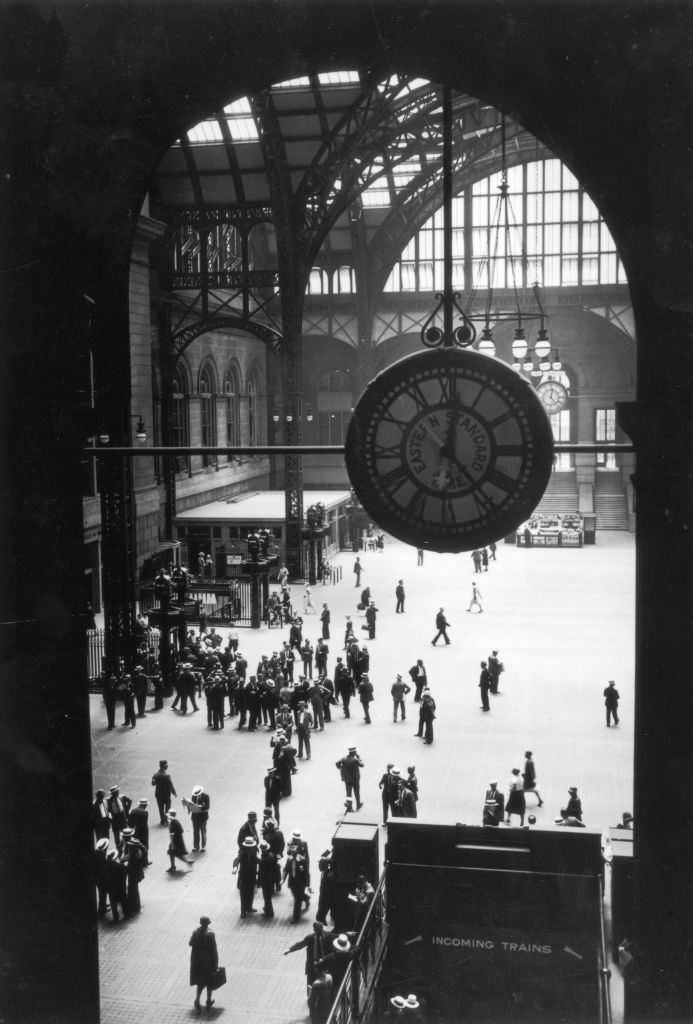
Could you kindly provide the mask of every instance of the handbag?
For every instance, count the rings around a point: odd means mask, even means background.
[[[218,967],[212,977],[211,989],[215,990],[226,984],[227,980],[226,971],[225,967]]]

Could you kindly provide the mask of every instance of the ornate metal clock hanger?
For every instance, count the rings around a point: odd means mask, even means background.
[[[512,209],[507,178],[506,129],[505,114],[501,119],[501,178],[498,197],[490,228],[493,250],[480,260],[476,279],[463,306],[460,293],[453,290],[452,219],[452,131],[453,113],[451,88],[446,86],[443,93],[443,291],[435,296],[438,303],[421,330],[421,340],[426,347],[452,346],[472,348],[487,356],[494,356],[496,350],[493,335],[494,324],[513,321],[516,325],[512,345],[513,369],[531,377],[534,383],[539,383],[546,372],[560,373],[562,366],[558,351],[552,347],[547,326],[548,318],[542,303],[538,281],[531,286],[534,305],[523,304],[516,273],[516,258],[512,250],[512,235],[516,224]],[[500,238],[505,239],[505,258],[511,270],[514,310],[493,308],[495,275]],[[489,278],[483,312],[474,311],[479,289],[478,283],[486,270]],[[539,321],[539,326],[532,350],[524,327],[529,321]],[[462,323],[452,326],[456,311]],[[526,252],[522,252],[522,263],[527,266]],[[483,325],[479,335],[476,324]],[[442,314],[442,327],[438,325]]]

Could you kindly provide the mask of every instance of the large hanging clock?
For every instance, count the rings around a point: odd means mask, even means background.
[[[559,412],[565,407],[568,398],[568,394],[567,390],[563,384],[556,380],[546,380],[539,385],[536,389],[537,394],[544,407],[549,415],[553,415]]]
[[[473,351],[448,347],[403,358],[374,378],[355,407],[346,437],[346,464],[352,485],[365,510],[381,528],[407,543],[443,552],[470,550],[507,536],[534,511],[548,483],[553,460],[553,437],[547,414],[531,386],[505,364]]]

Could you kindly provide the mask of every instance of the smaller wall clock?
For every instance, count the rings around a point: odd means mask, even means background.
[[[553,415],[561,411],[566,405],[568,398],[568,392],[564,385],[558,381],[554,380],[546,380],[537,387],[536,392],[548,415]]]
[[[404,542],[442,552],[466,551],[506,537],[533,513],[549,481],[553,460],[553,435],[546,411],[532,387],[505,364],[470,350],[442,348],[409,356],[392,365],[371,381],[356,405],[347,433],[345,453],[347,469],[354,489],[365,510],[380,527]]]

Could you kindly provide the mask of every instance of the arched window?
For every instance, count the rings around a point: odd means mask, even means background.
[[[229,366],[226,371],[224,379],[224,394],[226,429],[226,445],[232,447],[240,444],[240,384],[237,369],[233,366]],[[228,462],[232,461],[232,456],[228,456]]]
[[[355,272],[353,267],[347,266],[340,266],[334,271],[333,278],[333,294],[352,294],[356,292]]]
[[[262,418],[261,399],[258,372],[254,369],[249,373],[247,384],[248,410],[248,436],[250,445],[263,444]]]
[[[200,372],[199,381],[201,440],[202,446],[216,446],[216,400],[213,375],[209,366],[204,366]],[[212,454],[204,454],[203,459],[203,466],[216,465],[216,456]]]
[[[171,445],[185,447],[189,445],[189,399],[187,378],[183,369],[179,366],[175,371],[172,378],[169,417],[169,440]],[[189,466],[189,459],[187,455],[176,456],[176,472],[188,470]]]
[[[307,294],[320,295],[329,294],[329,279],[326,271],[318,267],[313,267],[310,272],[307,290]]]

